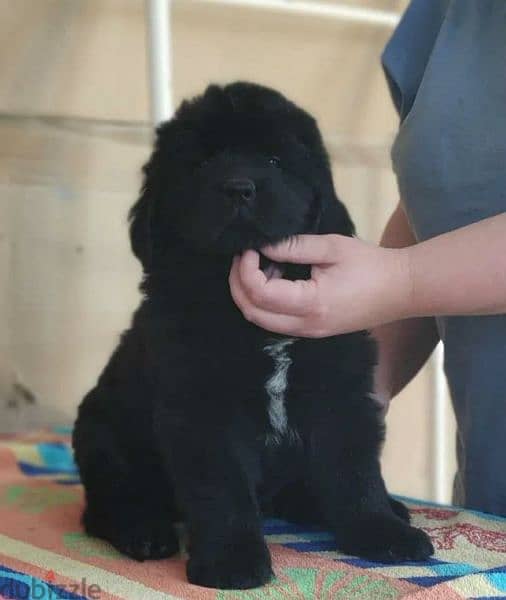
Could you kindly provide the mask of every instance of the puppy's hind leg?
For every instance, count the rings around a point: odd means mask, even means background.
[[[311,490],[304,481],[299,480],[285,485],[273,498],[268,504],[265,516],[270,517],[280,518],[290,522],[306,525],[324,525],[325,521],[321,513],[320,506]],[[397,516],[407,523],[411,521],[409,510],[403,503],[390,496],[389,503],[392,510]]]
[[[401,502],[397,500],[390,496],[389,499],[390,505],[394,513],[400,518],[409,524],[411,521],[411,516],[408,508]]]
[[[104,425],[81,421],[76,424],[74,435],[75,453],[86,495],[86,507],[83,514],[83,524],[88,534],[106,540],[122,553],[137,560],[156,559],[168,557],[178,552],[179,546],[174,524],[178,517],[174,504],[173,491],[160,467],[157,463],[160,459],[153,453],[146,452],[133,457],[127,457]]]

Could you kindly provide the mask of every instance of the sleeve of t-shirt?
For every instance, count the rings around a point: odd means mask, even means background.
[[[451,0],[412,0],[393,35],[387,44],[382,55],[382,64],[393,101],[402,122],[410,112],[446,14]]]

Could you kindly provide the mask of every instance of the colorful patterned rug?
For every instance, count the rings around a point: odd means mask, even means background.
[[[414,523],[431,534],[437,553],[429,562],[392,565],[373,563],[336,553],[331,536],[327,532],[274,520],[265,521],[265,533],[272,553],[276,579],[268,587],[247,591],[214,591],[186,583],[183,558],[138,563],[120,555],[105,543],[83,535],[79,520],[83,500],[82,492],[69,448],[69,430],[61,430],[0,438],[0,598],[44,600],[67,599],[132,599],[139,600],[164,599],[235,600],[385,600],[395,599],[434,600],[506,598],[506,520],[479,513],[409,501]]]

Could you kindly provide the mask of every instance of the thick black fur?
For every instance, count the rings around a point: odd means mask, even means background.
[[[336,198],[326,152],[314,119],[273,90],[247,83],[236,83],[221,87],[212,84],[203,95],[181,105],[173,119],[159,127],[154,151],[146,166],[142,195],[131,211],[131,247],[144,266],[143,301],[98,382],[81,403],[74,433],[75,455],[86,491],[85,528],[88,533],[108,540],[121,551],[138,560],[171,556],[179,549],[173,522],[185,520],[191,545],[187,573],[191,583],[218,588],[248,588],[267,583],[272,575],[270,556],[262,535],[261,511],[295,520],[319,522],[334,532],[338,549],[381,561],[424,560],[434,551],[426,534],[410,526],[406,507],[389,498],[380,472],[379,455],[384,426],[378,409],[370,397],[375,348],[367,332],[318,339],[298,339],[285,348],[290,361],[284,398],[287,421],[275,431],[269,417],[270,399],[265,386],[276,364],[265,348],[282,339],[247,322],[233,303],[227,282],[233,255],[304,232],[353,234],[353,225],[344,206]],[[310,270],[284,266],[286,277],[307,277]]]

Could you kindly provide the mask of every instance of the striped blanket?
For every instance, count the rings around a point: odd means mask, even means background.
[[[265,521],[265,533],[272,553],[276,579],[267,587],[246,591],[215,591],[191,585],[186,582],[183,557],[138,563],[120,555],[106,543],[86,536],[82,531],[79,520],[83,497],[68,442],[69,431],[61,430],[0,438],[0,598],[44,600],[67,599],[112,599],[287,600],[340,599],[344,600],[385,599],[447,600],[467,598],[481,599],[506,598],[506,521],[489,515],[409,501],[414,523],[427,531],[433,539],[437,554],[429,562],[392,565],[373,563],[339,554],[335,550],[331,535],[324,531],[273,520]]]

